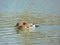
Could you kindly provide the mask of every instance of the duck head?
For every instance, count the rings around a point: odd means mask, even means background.
[[[39,27],[39,25],[34,23],[32,24],[36,26],[34,27]]]

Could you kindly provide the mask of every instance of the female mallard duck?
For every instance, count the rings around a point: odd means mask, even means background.
[[[21,24],[23,25],[19,25],[19,23],[17,23],[15,27],[16,27],[16,29],[26,32],[31,32],[29,31],[36,29],[34,28],[39,26],[36,24],[29,24],[27,23],[29,22],[25,21]]]

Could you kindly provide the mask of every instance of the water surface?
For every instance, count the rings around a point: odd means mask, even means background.
[[[19,34],[17,34],[18,32],[13,28],[0,28],[0,45],[59,45],[60,43],[60,26],[48,26],[40,25],[40,26],[31,32],[29,33],[28,34],[19,32]]]

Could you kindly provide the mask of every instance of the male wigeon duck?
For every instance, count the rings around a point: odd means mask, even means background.
[[[36,29],[34,28],[39,26],[36,24],[28,24],[27,20],[26,22],[25,20],[22,24],[21,26],[18,22],[15,27],[19,30],[26,32],[31,32],[29,31]]]

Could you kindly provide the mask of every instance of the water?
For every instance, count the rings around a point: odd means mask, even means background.
[[[19,32],[18,34],[18,30],[17,32],[14,28],[0,28],[0,45],[60,45],[60,26],[48,26],[40,25],[40,27],[36,28],[36,29],[29,33],[28,34]]]

